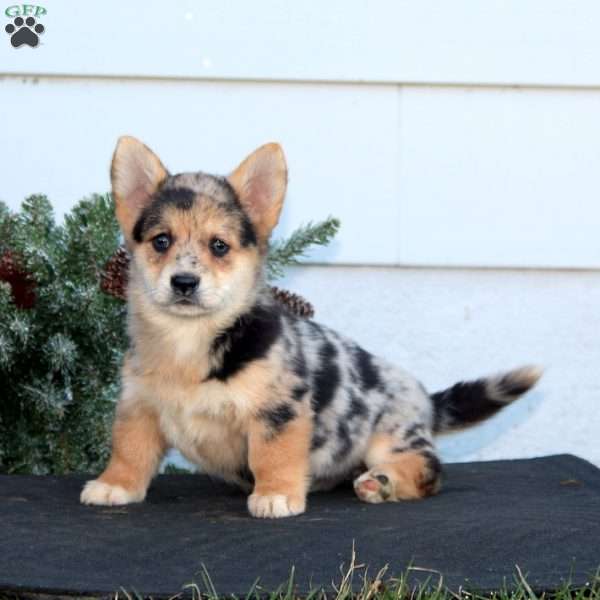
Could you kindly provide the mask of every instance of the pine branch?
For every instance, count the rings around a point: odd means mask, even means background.
[[[283,276],[285,267],[299,264],[301,258],[305,257],[309,248],[316,245],[321,246],[328,245],[339,230],[340,222],[337,218],[329,217],[325,220],[317,223],[309,222],[295,230],[287,240],[277,240],[270,245],[267,267],[269,280],[273,280]]]

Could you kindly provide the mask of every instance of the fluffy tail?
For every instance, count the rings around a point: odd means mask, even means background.
[[[460,382],[448,389],[431,395],[434,408],[434,432],[441,433],[464,428],[479,422],[491,416],[507,405],[511,403],[534,386],[542,374],[542,368],[535,366],[525,366],[506,373],[469,382]]]

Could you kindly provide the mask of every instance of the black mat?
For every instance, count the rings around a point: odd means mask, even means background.
[[[204,563],[219,594],[245,594],[260,575],[262,586],[271,589],[286,580],[294,564],[300,593],[313,585],[330,586],[332,580],[339,581],[340,563],[348,564],[354,542],[358,561],[371,565],[372,572],[389,563],[389,575],[400,574],[410,565],[443,573],[446,586],[488,590],[512,584],[517,564],[535,589],[554,589],[566,578],[582,586],[600,565],[600,470],[574,456],[564,455],[540,459],[447,465],[445,488],[439,496],[422,501],[369,506],[357,500],[350,489],[311,495],[307,514],[291,519],[271,521],[251,519],[246,512],[244,496],[199,475],[160,476],[154,483],[144,504],[110,508],[81,506],[77,501],[84,477],[0,476],[0,591],[29,591],[53,593],[110,593],[122,588],[156,596],[173,594],[193,580],[201,583],[200,570]],[[432,576],[431,572],[411,571],[416,581]]]

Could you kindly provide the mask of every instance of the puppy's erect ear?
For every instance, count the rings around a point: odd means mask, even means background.
[[[154,193],[160,184],[169,174],[157,156],[146,146],[138,140],[129,136],[121,136],[118,141],[112,160],[111,171],[112,189],[115,202],[117,219],[126,238],[131,240],[132,230],[141,212],[150,202]]]
[[[270,143],[260,147],[250,155],[229,175],[228,180],[238,195],[240,202],[247,213],[261,241],[265,243],[278,221],[282,206],[287,184],[287,167],[282,147],[275,143]]]

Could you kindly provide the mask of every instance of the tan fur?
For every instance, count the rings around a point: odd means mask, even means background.
[[[118,141],[111,166],[111,176],[116,215],[127,240],[130,242],[130,233],[136,218],[142,208],[146,206],[157,187],[168,175],[167,171],[158,158],[149,148],[133,137],[123,135]]]
[[[417,499],[435,493],[437,489],[428,487],[426,482],[428,478],[428,466],[425,458],[419,453],[407,451],[399,454],[388,462],[380,466],[390,477],[393,483],[394,499],[398,500],[405,499]]]
[[[150,480],[155,473],[166,447],[165,441],[159,428],[157,416],[147,409],[140,408],[128,414],[117,415],[113,428],[113,448],[110,462],[100,480],[111,485],[119,485],[129,491],[135,491],[146,488]]]
[[[287,184],[287,168],[283,152],[279,144],[271,143],[262,146],[245,159],[228,178],[229,182],[236,191],[242,204],[250,216],[264,245],[267,241],[270,233],[278,221],[282,206]]]
[[[141,403],[132,407],[118,412],[113,426],[112,452],[110,461],[106,469],[98,479],[87,484],[82,494],[82,502],[89,503],[121,504],[144,499],[148,485],[158,468],[161,459],[167,447],[166,442],[160,428],[157,415]],[[119,498],[112,494],[112,490],[117,490]]]
[[[312,432],[312,423],[309,415],[305,414],[291,422],[283,432],[273,437],[262,422],[252,422],[249,433],[249,465],[256,479],[254,491],[249,500],[250,511],[260,517],[261,506],[273,501],[274,497],[285,496],[290,514],[297,514],[305,510],[305,502],[309,481],[309,454]]]
[[[370,438],[369,443],[365,457],[365,463],[369,468],[377,464],[387,461],[394,443],[393,437],[385,433],[374,433]]]
[[[426,458],[420,453],[411,451],[393,452],[395,441],[391,435],[382,433],[372,435],[365,458],[365,464],[369,470],[356,480],[355,488],[360,498],[369,502],[376,502],[418,499],[436,493],[439,488],[439,479],[430,477],[430,467]],[[376,479],[383,474],[390,480],[384,484]]]

